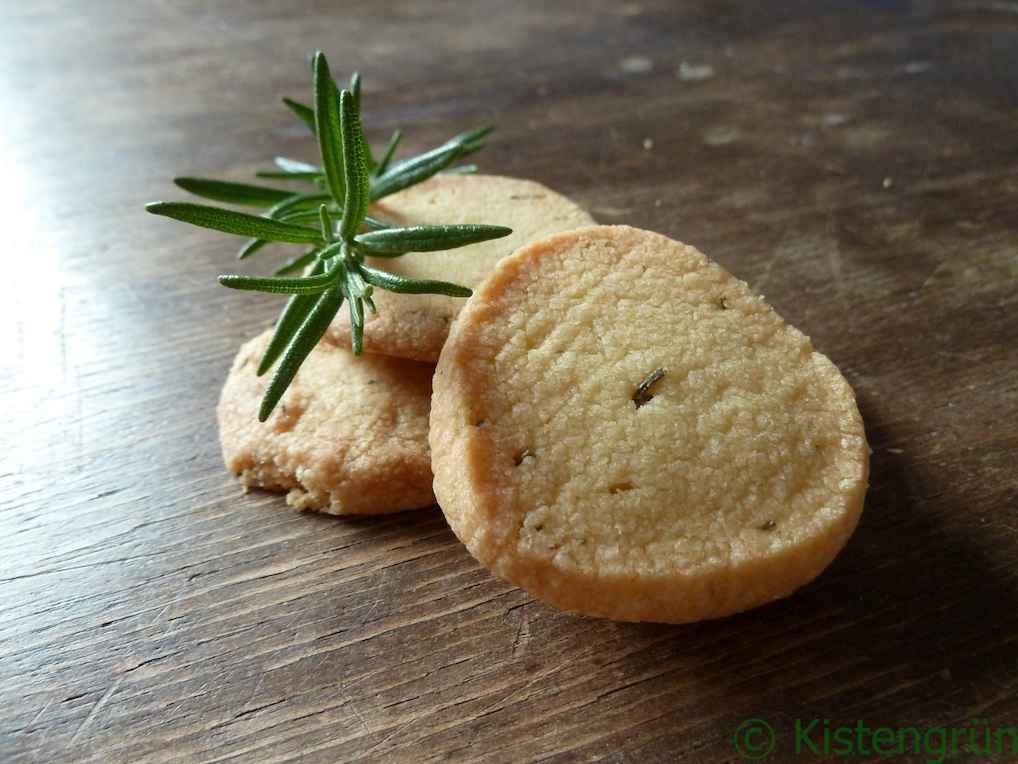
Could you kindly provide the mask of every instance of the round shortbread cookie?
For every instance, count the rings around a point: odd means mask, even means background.
[[[407,278],[442,280],[473,288],[490,272],[495,263],[519,247],[548,234],[594,224],[594,220],[574,202],[532,180],[478,174],[439,175],[374,203],[368,214],[396,226],[462,224],[490,224],[510,227],[513,233],[501,238],[444,251],[406,254],[396,258],[368,258],[367,264]],[[465,301],[461,298],[430,294],[416,295],[396,294],[377,288],[372,296],[378,312],[365,312],[364,351],[415,359],[436,363],[452,322]],[[350,343],[349,311],[342,309],[330,328],[330,335],[336,342]]]
[[[307,358],[275,410],[264,423],[257,421],[258,410],[271,373],[259,377],[254,373],[271,335],[269,330],[241,346],[223,389],[217,409],[222,451],[227,466],[245,486],[288,491],[287,502],[299,509],[316,510],[331,514],[379,514],[434,505],[432,477],[427,437],[433,365],[384,356],[354,356],[348,348],[322,340]]]
[[[495,574],[558,607],[619,620],[682,623],[738,612],[783,597],[821,573],[847,541],[862,511],[868,475],[869,448],[852,389],[833,364],[741,282],[693,248],[660,235],[623,226],[597,226],[548,237],[502,261],[468,301],[455,324],[438,363],[433,392],[430,438],[437,499],[451,526],[470,552]]]

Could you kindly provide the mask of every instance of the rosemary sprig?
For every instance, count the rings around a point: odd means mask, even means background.
[[[325,56],[319,52],[313,58],[314,107],[308,107],[286,98],[283,102],[314,132],[322,163],[320,167],[284,158],[275,160],[279,171],[261,175],[288,181],[310,181],[318,188],[311,192],[297,192],[265,186],[197,178],[177,178],[176,185],[203,198],[228,204],[265,208],[264,214],[253,214],[209,205],[184,202],[156,202],[146,206],[149,212],[214,230],[249,237],[237,256],[243,258],[271,243],[304,244],[306,249],[268,276],[223,275],[219,283],[231,288],[292,295],[280,315],[256,373],[260,375],[279,362],[261,403],[258,420],[265,421],[345,301],[350,311],[352,350],[358,356],[363,350],[364,309],[376,311],[371,297],[375,287],[399,293],[432,293],[463,297],[472,294],[468,288],[444,281],[409,279],[366,265],[365,257],[396,257],[406,253],[448,249],[504,236],[512,232],[503,226],[459,225],[391,227],[366,215],[371,202],[446,170],[456,160],[479,149],[489,126],[468,131],[417,157],[394,164],[390,163],[401,136],[397,131],[378,160],[373,157],[362,128],[359,113],[360,78],[355,74],[348,89],[339,90],[332,77]],[[284,276],[299,270],[304,274],[297,277]]]
[[[318,109],[318,99],[337,99],[339,91],[330,75],[319,81],[316,73],[314,91],[316,106],[312,107],[284,97],[282,102],[311,130],[319,144],[321,167],[285,157],[275,157],[276,170],[256,173],[259,178],[310,183],[317,188],[313,191],[296,191],[260,185],[196,177],[178,177],[173,180],[179,187],[199,197],[235,205],[266,208],[264,217],[291,222],[313,222],[317,220],[319,204],[326,204],[333,215],[339,216],[343,189],[333,194],[329,187],[330,166],[335,183],[343,184],[342,176],[335,172],[341,159],[337,155],[335,118],[324,117],[326,109]],[[474,165],[452,166],[456,161],[484,147],[483,138],[494,128],[482,126],[454,136],[441,145],[417,156],[392,164],[393,156],[403,134],[396,130],[379,159],[375,158],[363,134],[361,138],[368,165],[370,202],[376,201],[440,173],[468,173],[477,171]],[[242,260],[276,240],[254,237],[240,248],[236,257]],[[354,72],[349,89],[359,115],[360,101],[360,76]],[[324,120],[334,135],[323,147],[319,136],[319,120]],[[321,59],[327,76],[328,64],[319,52],[313,59],[313,74],[317,70]],[[369,228],[386,227],[381,222],[368,217],[364,221]],[[285,264],[275,275],[291,272]]]

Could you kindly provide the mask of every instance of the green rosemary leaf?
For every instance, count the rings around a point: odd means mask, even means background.
[[[290,298],[276,322],[272,336],[260,361],[255,374],[260,376],[267,372],[294,338],[298,330],[308,316],[321,295],[295,295]],[[325,263],[320,260],[312,267],[309,276],[321,275],[325,270]]]
[[[386,171],[402,137],[402,133],[398,130],[395,130],[387,146],[380,159],[372,166],[372,175],[373,179]]]
[[[270,242],[264,239],[251,239],[243,245],[237,253],[236,257],[239,261],[245,259],[256,252],[267,246]]]
[[[256,376],[261,376],[268,371],[293,339],[297,331],[306,319],[321,295],[295,295],[290,298],[275,325],[273,334],[260,361],[256,371]]]
[[[355,72],[351,75],[350,85],[348,89],[352,96],[354,110],[359,116],[361,105],[361,79],[359,73]],[[365,135],[361,131],[360,138],[369,173],[374,168],[375,163],[370,146]]]
[[[364,305],[366,304],[372,313],[376,313],[376,307],[371,298],[374,286],[366,281],[361,272],[362,265],[355,259],[346,259],[345,269],[339,285],[349,305],[351,332],[351,349],[355,356],[361,356],[363,349],[364,317]]]
[[[458,225],[401,227],[365,232],[356,236],[354,240],[364,254],[377,257],[397,256],[407,252],[426,252],[457,248],[471,244],[503,237],[511,233],[512,229],[503,226],[489,225],[463,224]]]
[[[219,277],[219,283],[227,287],[240,290],[282,294],[317,294],[332,286],[336,281],[336,273],[325,273],[320,275],[297,278],[282,278],[236,275],[224,275]]]
[[[259,171],[255,173],[256,177],[293,181],[313,182],[320,184],[324,183],[324,170],[316,166],[283,157],[277,157],[275,161],[280,170],[276,171]]]
[[[261,207],[270,207],[292,196],[294,192],[263,186],[204,178],[180,177],[173,180],[177,186],[200,197],[231,204]]]
[[[321,218],[317,206],[316,208],[298,209],[279,216],[278,219],[282,221],[291,223],[310,224],[320,225]]]
[[[273,276],[283,276],[301,271],[315,262],[319,252],[319,248],[313,248],[305,252],[292,258],[277,268],[273,272]]]
[[[467,165],[463,165],[447,168],[437,173],[441,175],[476,174],[478,171],[477,165],[473,164],[469,164]]]
[[[346,270],[346,283],[349,290],[348,295],[349,298],[370,298],[373,292],[373,286],[365,280],[361,272],[362,264],[355,260],[348,262]]]
[[[445,143],[459,145],[463,147],[464,155],[475,152],[484,147],[484,143],[480,140],[494,130],[494,125],[484,125],[463,132],[450,139]]]
[[[343,302],[343,295],[338,284],[318,295],[312,307],[281,355],[279,364],[265,392],[258,415],[259,421],[264,422],[277,404],[304,361],[324,335]]]
[[[205,205],[186,202],[155,202],[145,206],[148,212],[217,231],[266,240],[293,243],[322,243],[321,233],[314,228],[278,221],[255,215]]]
[[[352,299],[348,298],[351,328],[351,349],[354,355],[358,356],[362,355],[363,349],[364,315],[362,300],[356,298]]]
[[[315,114],[313,109],[289,98],[283,96],[282,101],[298,118],[308,126],[312,133],[316,132]]]
[[[397,192],[422,181],[438,173],[462,155],[463,148],[456,144],[450,144],[432,150],[394,165],[377,177],[371,189],[371,200],[374,201]]]
[[[466,287],[443,281],[431,280],[411,279],[393,274],[361,263],[359,269],[366,282],[380,288],[397,293],[406,294],[422,294],[426,293],[439,294],[455,297],[468,297],[472,294],[472,290]]]
[[[358,72],[353,72],[351,76],[350,85],[348,89],[353,97],[354,108],[359,112],[361,107],[361,78]]]
[[[303,194],[294,194],[267,210],[265,215],[272,218],[284,220],[289,218],[293,213],[311,211],[314,217],[317,217],[317,209],[323,202],[327,203],[331,202],[331,196],[323,191]]]
[[[348,91],[343,91],[340,95],[340,120],[342,135],[343,165],[345,172],[345,193],[340,224],[339,237],[344,240],[348,240],[355,236],[362,226],[370,202],[368,158],[365,154],[365,142],[353,95]]]
[[[317,141],[331,195],[342,209],[346,192],[345,185],[345,172],[343,164],[343,142],[338,92],[330,73],[327,61],[323,53],[317,52],[314,58],[315,121]]]
[[[373,230],[389,229],[395,226],[375,218],[366,215],[364,219],[364,225]]]
[[[317,257],[322,261],[327,263],[331,260],[338,258],[345,261],[347,252],[349,248],[349,244],[345,241],[339,240],[330,243],[317,252]]]
[[[324,187],[325,183],[324,173],[320,170],[316,172],[296,173],[281,171],[259,171],[254,174],[259,178],[288,181],[312,182]]]
[[[379,175],[372,189],[372,200],[376,200],[422,181],[445,170],[455,160],[478,150],[485,145],[480,139],[492,131],[494,126],[485,125],[460,133],[436,148],[395,165]]]
[[[279,156],[274,159],[275,164],[284,172],[292,174],[314,174],[321,175],[325,173],[321,167],[286,157]]]
[[[327,204],[322,203],[319,207],[318,212],[319,220],[319,224],[323,233],[323,237],[328,241],[332,241],[334,237],[334,228]]]

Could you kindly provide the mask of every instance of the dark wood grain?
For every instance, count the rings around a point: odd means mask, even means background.
[[[886,760],[795,752],[795,720],[829,719],[831,726],[913,727],[1018,727],[1018,4],[964,0],[532,2],[253,2],[38,0],[0,4],[0,383],[0,760],[21,762],[380,761],[739,762],[732,736],[742,719],[762,717],[777,731],[773,761]],[[277,495],[242,492],[222,467],[213,417],[217,394],[238,344],[271,323],[279,301],[220,289],[217,274],[264,263],[232,264],[234,241],[144,214],[145,201],[182,197],[170,180],[182,174],[248,179],[278,154],[312,160],[313,143],[276,97],[310,98],[307,58],[324,49],[336,73],[362,72],[365,126],[374,141],[404,127],[406,152],[422,149],[476,123],[499,125],[478,161],[483,171],[535,178],[583,203],[599,220],[647,227],[695,245],[760,291],[840,366],[857,390],[874,453],[866,513],[856,535],[828,571],[792,598],[736,617],[679,628],[592,620],[558,612],[488,575],[461,548],[437,508],[376,519],[339,519],[294,513]]]

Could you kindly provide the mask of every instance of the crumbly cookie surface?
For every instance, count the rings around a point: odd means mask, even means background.
[[[858,523],[867,483],[869,449],[852,389],[834,365],[742,283],[693,248],[652,233],[621,226],[597,226],[548,237],[504,259],[463,308],[441,355],[434,383],[430,436],[437,499],[454,531],[482,565],[547,602],[573,611],[621,620],[682,623],[741,611],[787,595],[819,574],[841,549]]]
[[[241,346],[223,388],[217,410],[221,445],[226,465],[245,486],[287,491],[287,502],[297,508],[336,514],[379,514],[434,505],[430,459],[427,437],[433,365],[383,356],[354,356],[348,348],[323,340],[308,357],[275,410],[264,423],[257,421],[258,408],[272,372],[257,378],[255,370],[271,335],[269,330]]]
[[[495,263],[521,246],[545,235],[592,224],[594,220],[573,201],[532,180],[480,174],[440,175],[376,202],[368,214],[396,226],[476,223],[509,226],[514,232],[506,237],[451,250],[426,253],[409,253],[397,258],[368,258],[368,264],[408,278],[445,280],[473,288],[490,272]],[[379,289],[373,295],[377,313],[365,312],[364,350],[436,363],[450,326],[465,300],[441,295],[398,295]],[[329,332],[335,342],[349,345],[350,329],[349,316],[344,306]]]

